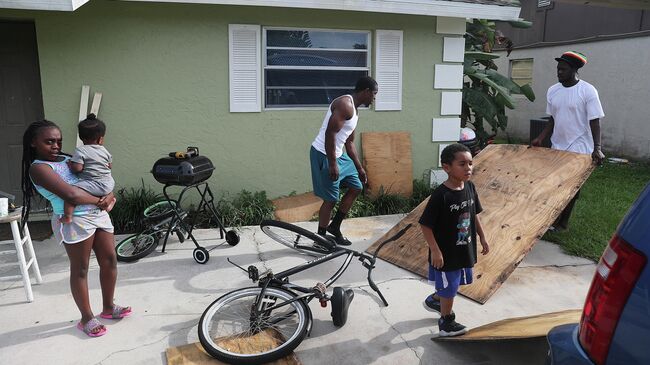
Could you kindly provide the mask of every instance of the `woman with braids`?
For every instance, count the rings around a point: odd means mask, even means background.
[[[108,329],[94,315],[90,305],[87,280],[87,275],[91,250],[95,252],[100,269],[100,280],[103,302],[103,309],[99,317],[110,319],[119,319],[131,314],[131,308],[117,305],[113,301],[117,275],[116,255],[114,249],[113,227],[106,209],[116,201],[112,193],[102,197],[96,197],[75,186],[77,178],[70,170],[68,164],[69,156],[61,153],[62,139],[61,131],[55,123],[45,120],[31,123],[23,135],[22,181],[23,200],[22,223],[27,222],[31,199],[37,191],[51,203],[54,212],[51,222],[56,240],[64,245],[70,262],[70,284],[72,295],[81,314],[81,320],[76,326],[91,338],[104,335]],[[71,223],[61,223],[60,219],[64,213],[64,202],[76,205]]]

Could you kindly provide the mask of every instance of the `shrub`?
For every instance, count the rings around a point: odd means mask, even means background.
[[[274,208],[273,204],[267,197],[265,191],[257,192],[250,192],[246,190],[241,190],[232,201],[228,200],[223,196],[217,203],[216,206],[221,219],[225,227],[231,227],[236,228],[249,225],[259,225],[263,219],[269,219],[273,218]],[[210,212],[202,211],[197,218],[196,226],[200,228],[212,228],[217,226],[213,216]]]
[[[158,193],[154,192],[150,187],[144,185],[144,180],[139,188],[122,188],[116,191],[117,202],[109,214],[110,214],[115,230],[115,234],[132,233],[138,232],[144,229],[143,222],[143,213],[145,208],[156,202],[162,200],[162,196]]]

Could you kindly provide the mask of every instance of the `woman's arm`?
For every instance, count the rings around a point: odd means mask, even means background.
[[[66,202],[77,205],[86,204],[97,205],[102,204],[106,197],[99,198],[94,196],[79,188],[68,184],[50,167],[43,164],[33,164],[30,169],[30,175],[33,181],[44,188],[60,197]]]

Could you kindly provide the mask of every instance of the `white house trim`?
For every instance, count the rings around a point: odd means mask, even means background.
[[[463,88],[463,65],[447,64],[436,64],[434,74],[434,89],[454,89],[459,90]]]
[[[460,125],[461,121],[459,117],[457,118],[434,118],[432,121],[432,142],[443,142],[458,141],[460,134]]]
[[[240,0],[131,0],[133,1],[156,2],[189,3],[251,6],[257,6],[276,7],[351,11],[402,14],[463,18],[476,18],[496,20],[519,20],[520,7],[480,4],[440,0],[308,0],[248,0],[244,2]]]
[[[441,99],[441,115],[460,115],[462,110],[462,92],[458,91],[459,92],[442,92]]]

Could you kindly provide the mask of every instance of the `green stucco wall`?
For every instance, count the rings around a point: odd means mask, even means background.
[[[229,113],[228,48],[228,23],[274,26],[353,29],[357,30],[400,29],[404,31],[403,82],[403,110],[399,112],[378,112],[362,109],[357,132],[403,130],[411,131],[413,150],[414,177],[419,178],[437,164],[437,145],[431,142],[431,119],[440,115],[440,92],[433,89],[434,64],[442,62],[442,36],[435,34],[435,18],[416,16],[233,6],[148,3],[94,0],[72,13],[0,10],[0,18],[24,18],[36,21],[45,115],[63,128],[66,151],[73,150],[81,84],[91,85],[91,92],[103,92],[100,116],[108,125],[106,145],[114,157],[114,176],[119,186],[137,186],[141,178],[156,190],[161,189],[149,172],[155,160],[169,152],[191,145],[200,147],[202,154],[211,158],[216,167],[211,183],[213,191],[235,193],[242,189],[267,191],[269,197],[311,190],[308,149],[322,122],[325,110],[289,110],[254,113]],[[374,61],[374,32],[371,47]]]

